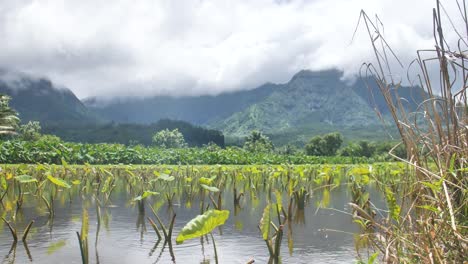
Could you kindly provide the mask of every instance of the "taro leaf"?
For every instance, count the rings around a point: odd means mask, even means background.
[[[174,176],[170,176],[167,174],[160,174],[157,179],[160,180],[162,180],[168,182],[172,181],[176,178]]]
[[[78,185],[81,184],[81,181],[79,180],[76,180],[72,181],[73,186],[74,185]]]
[[[356,167],[354,168],[350,171],[351,176],[352,175],[368,175],[370,174],[370,170],[368,168],[360,167]]]
[[[53,177],[53,176],[49,174],[48,176],[47,174],[47,179],[56,185],[60,187],[68,188],[72,188],[70,187],[72,186],[63,180],[59,178]]]
[[[213,192],[219,192],[219,189],[216,187],[212,186],[208,186],[204,184],[200,184],[201,187],[206,190]]]
[[[22,175],[14,177],[18,182],[22,183],[26,183],[37,182],[37,178],[36,180],[34,177],[27,175]]]
[[[266,240],[268,240],[270,229],[270,204],[268,204],[265,208],[261,219],[260,222],[260,227],[263,239]]]
[[[199,183],[202,184],[208,185],[212,183],[213,179],[204,177],[202,177],[199,179]]]
[[[187,223],[182,229],[176,239],[176,243],[179,244],[183,243],[186,240],[194,238],[197,238],[209,233],[218,226],[223,225],[229,217],[229,210],[207,210],[203,215],[199,215]]]
[[[57,251],[58,250],[66,245],[66,240],[61,240],[55,243],[52,243],[47,249],[47,254],[50,255]]]
[[[134,198],[133,201],[140,201],[148,197],[153,195],[157,195],[159,194],[158,192],[148,191],[143,191],[145,192],[141,195]]]

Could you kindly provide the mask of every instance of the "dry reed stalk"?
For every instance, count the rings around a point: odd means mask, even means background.
[[[455,26],[441,3],[437,0],[433,13],[433,18],[435,49],[417,51],[417,57],[409,66],[416,65],[419,71],[417,75],[417,85],[425,91],[421,96],[425,99],[411,112],[405,106],[411,98],[400,98],[398,91],[401,84],[394,81],[394,76],[389,65],[392,57],[402,66],[394,52],[386,41],[380,29],[381,23],[378,17],[374,24],[363,10],[360,19],[364,21],[376,59],[376,64],[364,63],[361,75],[368,85],[370,97],[373,98],[375,88],[383,95],[391,116],[407,151],[407,159],[402,159],[393,154],[393,148],[390,154],[412,166],[414,172],[400,195],[405,198],[398,204],[401,209],[397,219],[386,218],[380,223],[369,221],[375,232],[375,238],[370,240],[376,251],[381,251],[383,261],[389,263],[462,263],[466,261],[468,241],[467,237],[468,219],[467,193],[468,157],[468,103],[467,99],[468,77],[468,21],[466,0],[454,0],[458,7],[459,14],[464,24],[463,35]],[[451,33],[459,37],[456,47],[445,38],[446,30],[442,19],[449,21]],[[429,65],[436,61],[441,80],[437,83],[429,73]],[[379,118],[384,119],[384,115],[378,111]],[[408,70],[408,81],[412,83]],[[387,54],[392,54],[390,59]]]

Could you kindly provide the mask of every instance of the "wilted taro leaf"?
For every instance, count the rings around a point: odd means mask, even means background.
[[[209,233],[214,229],[219,226],[225,223],[229,216],[229,210],[208,210],[203,215],[199,215],[187,223],[180,232],[176,239],[176,243],[179,244],[183,243],[186,240],[194,238],[197,238]]]

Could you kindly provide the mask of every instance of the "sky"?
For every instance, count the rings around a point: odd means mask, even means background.
[[[110,97],[117,96],[184,95],[218,94],[222,92],[251,89],[267,82],[282,83],[286,82],[301,69],[320,70],[335,68],[343,71],[345,79],[352,80],[359,71],[363,62],[373,62],[373,54],[368,37],[362,22],[358,28],[356,37],[352,39],[362,8],[373,18],[377,14],[385,26],[385,37],[406,67],[415,57],[417,49],[434,47],[432,31],[432,10],[435,0],[243,0],[15,0],[0,0],[0,67],[51,79],[54,83],[69,88],[80,98],[96,96]],[[449,14],[458,14],[454,0],[444,0],[444,6]],[[397,68],[395,73],[406,74],[406,68]],[[460,21],[454,20],[457,27]]]

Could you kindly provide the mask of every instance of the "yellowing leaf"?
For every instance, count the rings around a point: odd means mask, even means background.
[[[263,239],[266,240],[268,239],[270,230],[270,204],[268,204],[265,208],[261,219],[260,222],[260,227],[262,234]]]

